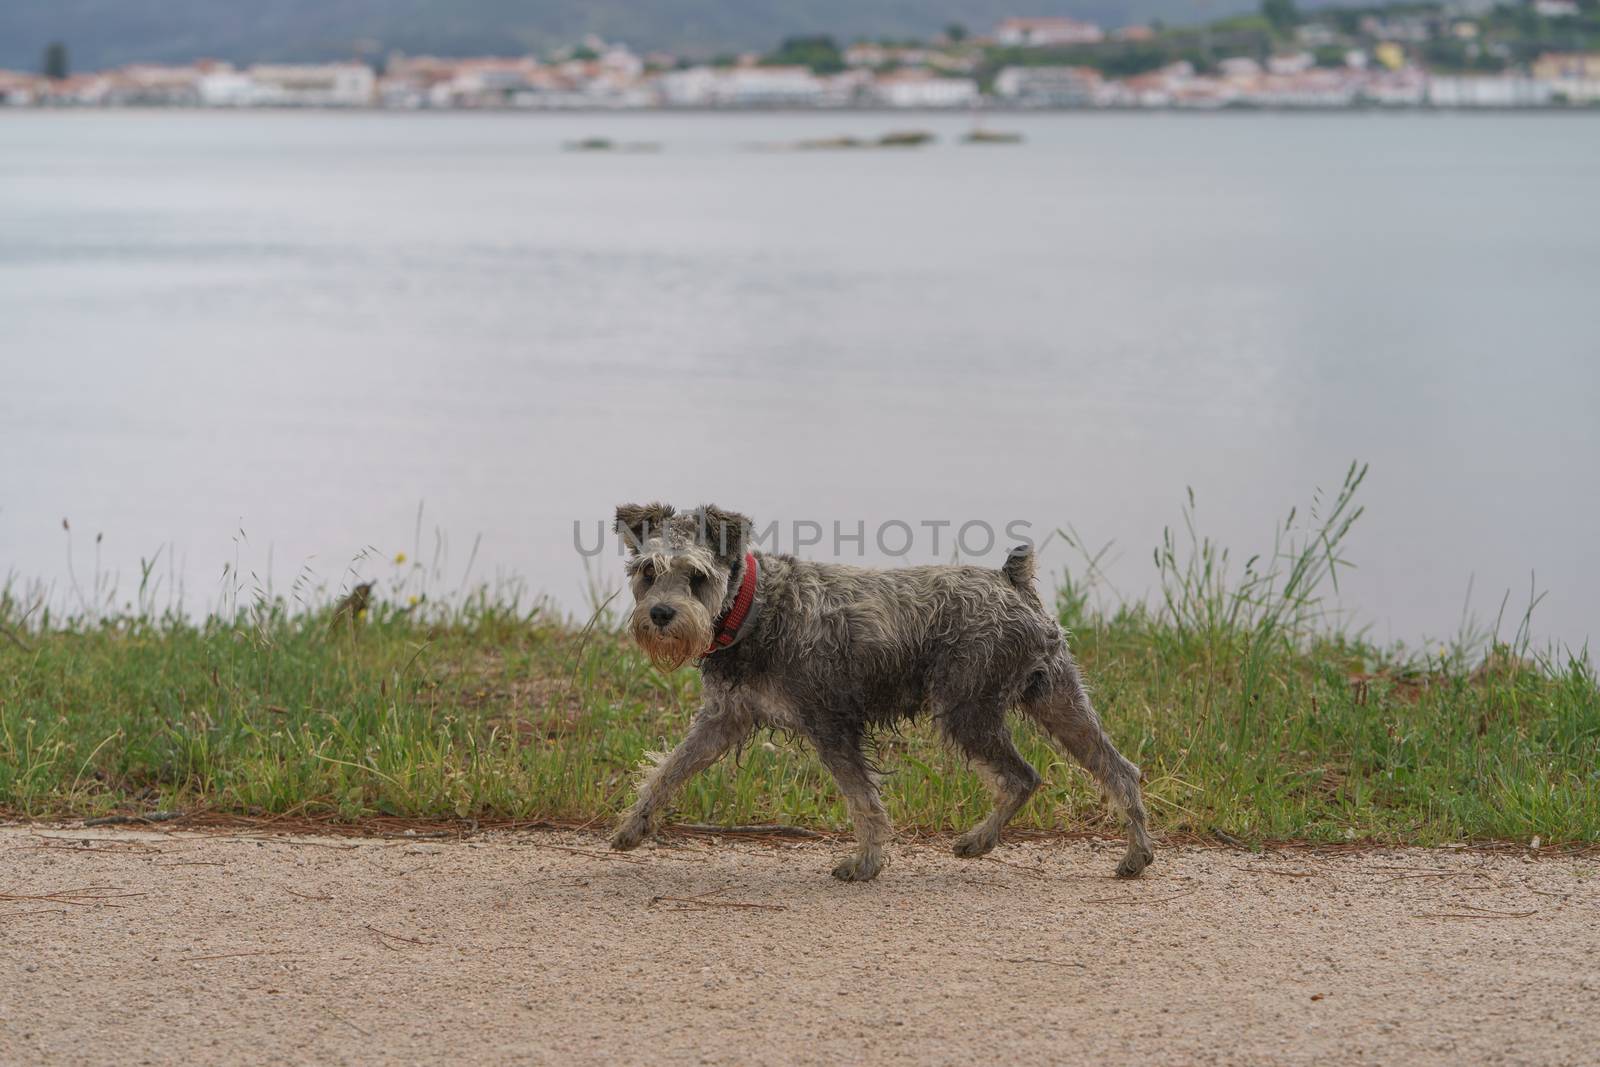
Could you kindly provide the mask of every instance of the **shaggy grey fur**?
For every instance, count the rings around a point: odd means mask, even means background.
[[[788,730],[809,740],[843,792],[855,825],[859,849],[834,868],[836,878],[868,881],[881,870],[892,829],[862,744],[871,730],[925,713],[967,758],[995,795],[993,813],[954,843],[956,855],[976,858],[996,847],[1003,827],[1040,784],[1039,774],[1015,749],[1005,715],[1017,708],[1088,769],[1129,824],[1129,846],[1116,871],[1123,877],[1137,876],[1154,859],[1136,767],[1122,756],[1105,733],[1069,653],[1065,634],[1037,597],[1031,550],[1015,549],[1001,570],[972,566],[926,566],[885,571],[802,561],[787,555],[758,553],[756,607],[735,644],[706,655],[718,619],[731,607],[742,577],[750,530],[748,518],[709,505],[683,516],[664,504],[619,506],[615,525],[631,551],[628,569],[635,605],[628,624],[637,643],[659,666],[671,670],[700,655],[704,700],[683,743],[652,766],[610,843],[616,849],[632,849],[650,832],[653,820],[685,781],[764,726]]]

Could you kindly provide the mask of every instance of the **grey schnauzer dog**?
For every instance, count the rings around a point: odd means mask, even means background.
[[[710,505],[681,516],[664,504],[619,506],[615,528],[631,550],[627,569],[635,602],[628,625],[638,645],[659,668],[671,671],[698,657],[705,698],[681,744],[651,767],[610,842],[618,850],[633,849],[650,833],[653,820],[686,781],[765,726],[807,738],[840,787],[854,822],[858,848],[832,871],[840,880],[865,881],[879,874],[892,830],[863,741],[873,729],[926,713],[983,778],[995,797],[993,812],[953,844],[958,857],[980,857],[996,846],[1002,829],[1040,784],[1040,776],[1015,748],[1005,714],[1018,708],[1088,770],[1129,823],[1129,845],[1115,872],[1135,878],[1154,859],[1139,782],[1141,772],[1115,749],[1091,704],[1059,623],[1045,609],[1035,589],[1033,553],[1015,549],[1000,570],[958,564],[879,570],[813,562],[751,550],[749,519]]]

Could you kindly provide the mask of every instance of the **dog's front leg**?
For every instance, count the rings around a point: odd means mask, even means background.
[[[629,850],[637,846],[650,832],[654,818],[688,779],[711,765],[748,735],[752,725],[748,717],[735,710],[706,706],[697,713],[684,740],[650,769],[641,782],[636,802],[618,826],[610,841],[611,847],[618,850]]]
[[[831,873],[843,881],[867,881],[875,878],[884,865],[884,848],[893,835],[892,826],[878,792],[876,777],[859,746],[859,738],[842,740],[817,740],[817,755],[832,774],[844,795],[854,824],[857,840],[857,850],[838,864]]]

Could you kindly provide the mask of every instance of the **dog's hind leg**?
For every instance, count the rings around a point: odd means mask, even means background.
[[[1118,877],[1137,877],[1153,859],[1153,846],[1147,830],[1147,818],[1142,799],[1139,768],[1122,756],[1105,732],[1074,665],[1069,659],[1053,666],[1042,692],[1031,693],[1021,709],[1088,770],[1112,803],[1129,822],[1129,845],[1116,870]]]
[[[707,707],[697,713],[684,740],[650,769],[641,782],[635,804],[618,826],[610,840],[611,848],[624,851],[636,847],[650,831],[654,818],[688,779],[711,765],[748,735],[752,726],[747,716],[735,709]]]
[[[946,736],[961,750],[992,792],[994,808],[982,822],[956,840],[952,849],[956,855],[965,858],[976,858],[988,853],[998,844],[1002,829],[1025,803],[1040,784],[1040,774],[1017,751],[999,708],[979,710],[973,705],[960,705],[939,716],[938,720]]]
[[[861,750],[859,738],[822,741],[814,738],[819,758],[834,777],[845,797],[857,838],[857,851],[840,862],[831,873],[842,881],[868,881],[877,876],[884,864],[884,848],[892,837],[893,829],[879,793],[875,775]]]

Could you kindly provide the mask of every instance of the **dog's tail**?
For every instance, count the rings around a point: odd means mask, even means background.
[[[1024,544],[1011,549],[1001,569],[1001,573],[1016,590],[1042,609],[1042,604],[1036,591],[1036,559],[1032,544]]]

